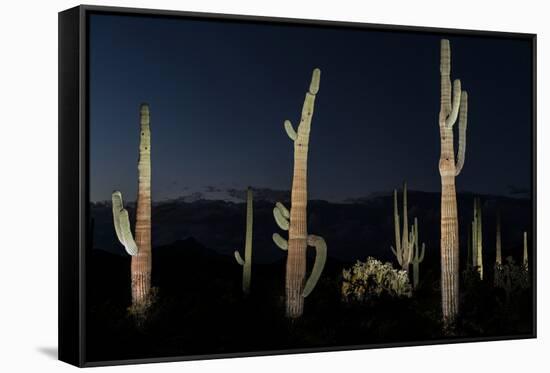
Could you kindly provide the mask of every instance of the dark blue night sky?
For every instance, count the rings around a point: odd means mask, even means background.
[[[127,200],[134,200],[137,189],[137,167],[140,102],[148,102],[151,108],[153,200],[173,198],[213,187],[221,189],[247,187],[289,189],[291,184],[293,148],[282,126],[285,119],[298,123],[304,97],[314,66],[323,70],[312,124],[308,170],[310,199],[343,200],[391,190],[407,179],[411,190],[440,191],[439,161],[439,39],[445,35],[266,24],[129,16],[92,15],[90,19],[90,192],[92,201],[109,200],[113,189],[122,189]],[[531,44],[529,40],[481,37],[458,37],[451,34],[452,78],[460,78],[469,95],[469,115],[465,166],[457,181],[458,190],[480,193],[511,195],[515,189],[530,189],[531,170],[532,74]]]

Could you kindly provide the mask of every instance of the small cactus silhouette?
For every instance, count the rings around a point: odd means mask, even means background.
[[[245,257],[243,261],[243,259],[237,250],[234,253],[237,263],[243,266],[243,270],[242,289],[244,294],[246,295],[250,294],[251,273],[252,251],[253,225],[253,193],[250,187],[247,190],[247,205],[246,224],[245,247]]]
[[[472,223],[472,250],[473,268],[477,270],[479,274],[480,279],[483,280],[483,258],[482,231],[482,212],[481,203],[479,198],[474,198],[474,214]]]
[[[418,239],[418,224],[416,216],[414,219],[413,231],[414,229],[414,236],[413,255],[411,260],[413,276],[413,289],[417,289],[419,282],[419,267],[420,263],[424,260],[425,250],[425,243],[422,243],[421,249],[419,248]]]
[[[407,185],[405,181],[403,184],[403,228],[401,236],[400,219],[398,205],[398,194],[397,189],[394,189],[393,199],[394,201],[394,218],[395,240],[395,248],[392,246],[390,247],[398,262],[402,269],[408,271],[412,259],[414,240],[415,242],[414,233],[414,228],[413,226],[409,232],[408,220],[407,199]]]

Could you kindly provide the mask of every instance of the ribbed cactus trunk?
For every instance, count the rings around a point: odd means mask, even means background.
[[[149,301],[151,285],[151,198],[151,150],[150,117],[149,108],[147,104],[142,104],[140,110],[140,137],[138,171],[138,186],[135,240],[138,250],[137,255],[132,256],[131,271],[132,304],[135,309],[139,309],[147,307]]]
[[[442,174],[441,221],[441,276],[442,308],[443,316],[446,321],[452,322],[459,310],[458,300],[459,298],[459,279],[458,275],[459,271],[458,232],[456,194],[454,180],[454,175],[452,178]]]
[[[442,187],[441,198],[441,237],[440,241],[441,257],[441,276],[442,312],[444,321],[447,326],[452,324],[459,310],[459,246],[457,204],[455,178],[460,172],[464,163],[465,149],[466,144],[467,94],[461,91],[461,84],[459,80],[455,80],[452,89],[450,80],[451,64],[450,44],[448,40],[441,40],[441,58],[440,63],[441,85],[441,95],[439,119],[441,148],[439,166]],[[454,141],[453,128],[460,110],[458,163],[455,163]]]
[[[316,95],[319,89],[320,77],[320,70],[316,68],[313,72],[309,90],[306,94],[297,133],[289,120],[285,120],[284,125],[288,137],[292,140],[294,147],[294,166],[291,196],[291,205],[290,212],[281,202],[277,202],[273,211],[275,220],[280,229],[289,232],[287,240],[278,233],[273,233],[273,241],[280,249],[288,252],[287,260],[285,286],[286,298],[286,316],[292,319],[299,318],[303,314],[304,300],[314,289],[322,273],[327,258],[327,245],[323,238],[312,234],[308,235],[307,228],[307,164],[309,137]],[[316,251],[315,262],[309,277],[306,282],[306,251],[308,246],[314,247]]]
[[[311,121],[313,115],[315,98],[319,87],[320,71],[316,68],[313,73],[312,80],[303,105],[300,122],[294,144],[294,166],[291,196],[291,204],[287,261],[286,272],[286,313],[289,318],[298,318],[303,314],[304,299],[303,292],[306,273],[307,227],[307,168],[308,150]]]

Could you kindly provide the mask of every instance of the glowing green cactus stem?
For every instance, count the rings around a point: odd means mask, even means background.
[[[294,147],[294,167],[291,196],[291,207],[290,211],[281,203],[277,203],[273,211],[274,217],[277,224],[282,230],[289,231],[288,241],[277,233],[273,234],[273,240],[278,247],[288,252],[286,270],[285,288],[286,294],[286,315],[290,318],[299,318],[303,313],[304,298],[308,296],[314,288],[320,277],[326,261],[327,245],[322,237],[307,234],[307,162],[310,132],[315,100],[317,94],[319,90],[320,78],[320,70],[316,68],[313,72],[309,89],[306,93],[297,132],[288,120],[284,122],[284,127],[288,137],[292,140]],[[316,248],[316,259],[309,279],[305,282],[306,270],[306,250],[308,245]]]
[[[253,193],[250,187],[247,191],[247,207],[246,224],[245,247],[245,259],[243,260],[237,249],[234,253],[237,263],[244,267],[243,268],[242,289],[244,294],[248,295],[250,292],[251,274],[252,252],[253,224]]]
[[[127,253],[132,256],[137,255],[138,249],[132,234],[130,226],[128,211],[124,209],[122,195],[121,191],[114,191],[112,194],[112,206],[114,225],[116,234],[119,241],[124,247]]]
[[[391,249],[402,269],[408,271],[413,255],[413,248],[415,240],[414,232],[414,228],[413,226],[409,232],[408,220],[407,199],[407,184],[403,183],[403,226],[402,235],[401,237],[400,219],[398,205],[398,193],[396,189],[394,189],[394,218],[395,240],[395,248],[391,245]]]
[[[418,288],[419,280],[419,267],[420,263],[424,260],[425,250],[425,243],[422,243],[421,249],[419,248],[418,239],[418,222],[416,216],[414,219],[413,231],[414,229],[414,238],[413,253],[411,261],[413,270],[413,288],[416,289]]]
[[[322,237],[309,234],[307,240],[308,246],[313,246],[316,250],[316,257],[314,265],[311,273],[304,287],[303,293],[303,297],[307,297],[312,292],[316,285],[321,275],[325,265],[327,256],[327,246],[325,241]]]
[[[523,266],[527,272],[529,269],[529,254],[527,254],[527,232],[523,232]]]
[[[473,266],[478,272],[481,280],[483,280],[483,258],[482,251],[483,247],[482,242],[482,214],[481,203],[479,198],[474,198],[474,215],[472,223],[472,252]]]

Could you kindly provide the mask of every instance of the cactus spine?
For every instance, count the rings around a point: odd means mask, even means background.
[[[527,254],[527,232],[523,232],[523,266],[527,272],[529,269],[529,254]]]
[[[131,266],[132,310],[138,313],[145,311],[150,302],[151,278],[151,167],[150,156],[151,152],[150,129],[150,116],[148,104],[142,104],[140,108],[140,136],[138,170],[138,189],[135,234],[135,240],[131,233],[130,225],[127,210],[123,207],[122,193],[118,191],[113,192],[112,197],[114,225],[118,239],[132,257]]]
[[[418,238],[418,222],[415,216],[413,228],[414,232],[413,237],[414,235],[413,255],[411,260],[413,271],[413,288],[416,289],[418,288],[419,280],[419,267],[420,263],[424,260],[425,250],[425,243],[422,243],[421,249],[419,249]]]
[[[288,251],[285,286],[286,298],[286,316],[293,319],[300,317],[303,313],[304,298],[308,296],[314,288],[321,274],[325,264],[327,247],[323,237],[307,234],[307,164],[309,137],[316,95],[319,89],[320,77],[320,71],[317,67],[313,72],[309,90],[306,94],[302,110],[300,123],[296,132],[289,120],[283,122],[287,134],[294,144],[294,166],[291,197],[291,207],[290,212],[281,202],[277,203],[274,209],[274,218],[280,229],[289,231],[288,241],[276,232],[273,236],[273,240],[279,248]],[[306,269],[306,250],[308,245],[316,248],[316,259],[310,276],[305,283]]]
[[[483,260],[482,251],[483,247],[482,242],[482,215],[481,204],[479,198],[474,198],[474,215],[472,223],[472,236],[473,258],[473,266],[478,272],[481,280],[483,280]]]
[[[457,207],[455,177],[459,175],[464,164],[466,145],[467,106],[467,93],[461,90],[461,83],[458,79],[454,81],[452,89],[450,77],[451,67],[451,59],[450,44],[448,40],[442,39],[440,46],[441,51],[440,62],[441,90],[439,120],[441,147],[439,166],[442,187],[441,198],[441,273],[442,313],[446,326],[452,325],[459,310],[459,244]],[[453,127],[459,116],[459,140],[458,159],[455,164],[455,159]]]
[[[244,267],[243,268],[242,289],[244,294],[247,295],[250,293],[252,253],[252,247],[253,225],[253,193],[250,187],[247,190],[247,207],[246,224],[245,247],[245,256],[244,261],[241,256],[237,250],[234,253],[237,263]]]
[[[391,245],[391,249],[402,269],[408,271],[413,255],[413,247],[415,239],[414,234],[414,225],[409,232],[408,220],[407,197],[407,187],[406,182],[403,185],[403,223],[402,236],[401,234],[400,219],[398,205],[398,194],[397,189],[394,189],[393,199],[394,203],[394,219],[395,241],[395,248]]]

